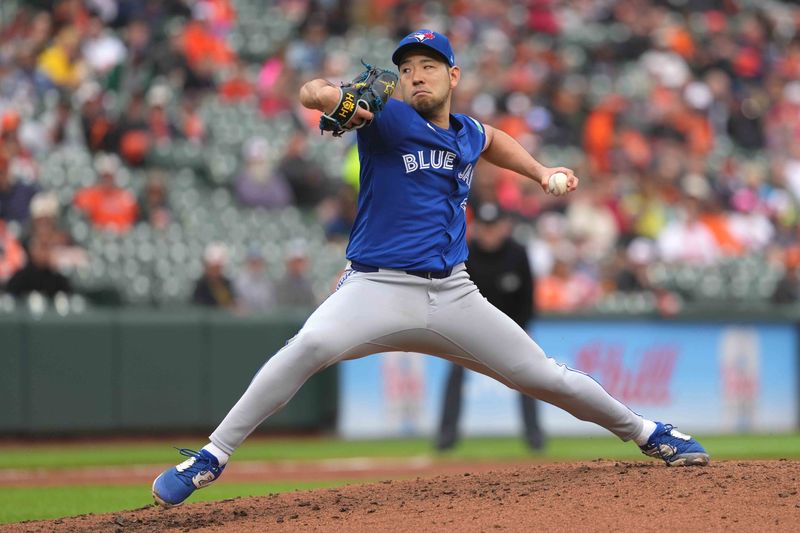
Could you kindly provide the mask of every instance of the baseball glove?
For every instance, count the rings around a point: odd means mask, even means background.
[[[397,74],[388,70],[372,66],[362,61],[366,70],[349,83],[342,83],[340,87],[341,96],[338,103],[330,113],[322,113],[319,126],[322,134],[326,131],[332,132],[334,137],[340,137],[347,131],[360,128],[370,123],[365,122],[357,126],[350,126],[358,105],[374,114],[381,111],[394,91],[398,78]]]

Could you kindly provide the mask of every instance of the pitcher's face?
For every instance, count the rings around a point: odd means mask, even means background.
[[[410,51],[404,56],[399,65],[401,87],[403,100],[424,116],[430,115],[445,105],[449,103],[452,91],[456,86],[460,77],[460,69],[456,67],[449,67],[436,52],[421,47]]]

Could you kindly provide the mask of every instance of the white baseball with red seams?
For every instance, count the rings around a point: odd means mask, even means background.
[[[563,172],[556,172],[549,177],[548,182],[548,193],[557,196],[565,195],[568,191],[568,176]]]

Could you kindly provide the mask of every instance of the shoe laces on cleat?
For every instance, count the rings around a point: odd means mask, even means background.
[[[210,459],[198,452],[187,448],[176,448],[181,455],[188,457],[188,459],[176,466],[177,476],[182,482],[188,485],[195,485],[194,479],[197,474],[202,474],[209,471],[215,478],[221,470],[218,465],[214,465]]]
[[[667,462],[679,452],[679,448],[672,443],[664,442],[658,442],[659,438],[667,437],[681,440],[687,442],[691,441],[691,437],[678,431],[672,424],[664,424],[660,431],[659,431],[652,436],[653,442],[642,447],[642,451],[647,455],[660,458]]]
[[[676,427],[670,424],[664,424],[664,433],[668,434],[671,436],[688,442],[691,440],[691,436],[688,435],[681,432],[677,431]]]

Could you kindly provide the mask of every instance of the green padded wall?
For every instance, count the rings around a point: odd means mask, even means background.
[[[210,405],[207,392],[209,388],[207,330],[199,315],[192,313],[171,314],[153,313],[137,313],[121,317],[118,323],[118,352],[119,359],[118,390],[120,407],[118,424],[122,428],[131,429],[156,430],[204,428],[209,424],[208,410]]]
[[[107,429],[114,425],[114,390],[115,374],[113,366],[114,344],[111,318],[98,314],[66,317],[46,316],[38,320],[29,320],[25,328],[26,336],[28,382],[27,399],[30,409],[25,425],[26,429],[34,431],[65,432]]]
[[[23,394],[23,390],[27,389],[26,374],[23,370],[23,319],[13,315],[0,315],[0,403],[3,407],[0,411],[0,428],[15,431],[23,430],[23,422],[27,415],[27,406]]]
[[[271,317],[243,318],[220,312],[191,309],[171,311],[116,310],[61,317],[51,312],[36,318],[25,312],[0,315],[0,402],[6,407],[0,411],[0,434],[22,434],[109,432],[143,432],[210,431],[217,425],[239,397],[262,364],[299,330],[305,317],[291,314]],[[285,407],[264,424],[262,429],[286,431],[328,430],[334,428],[338,397],[337,371],[333,368],[313,377]]]

